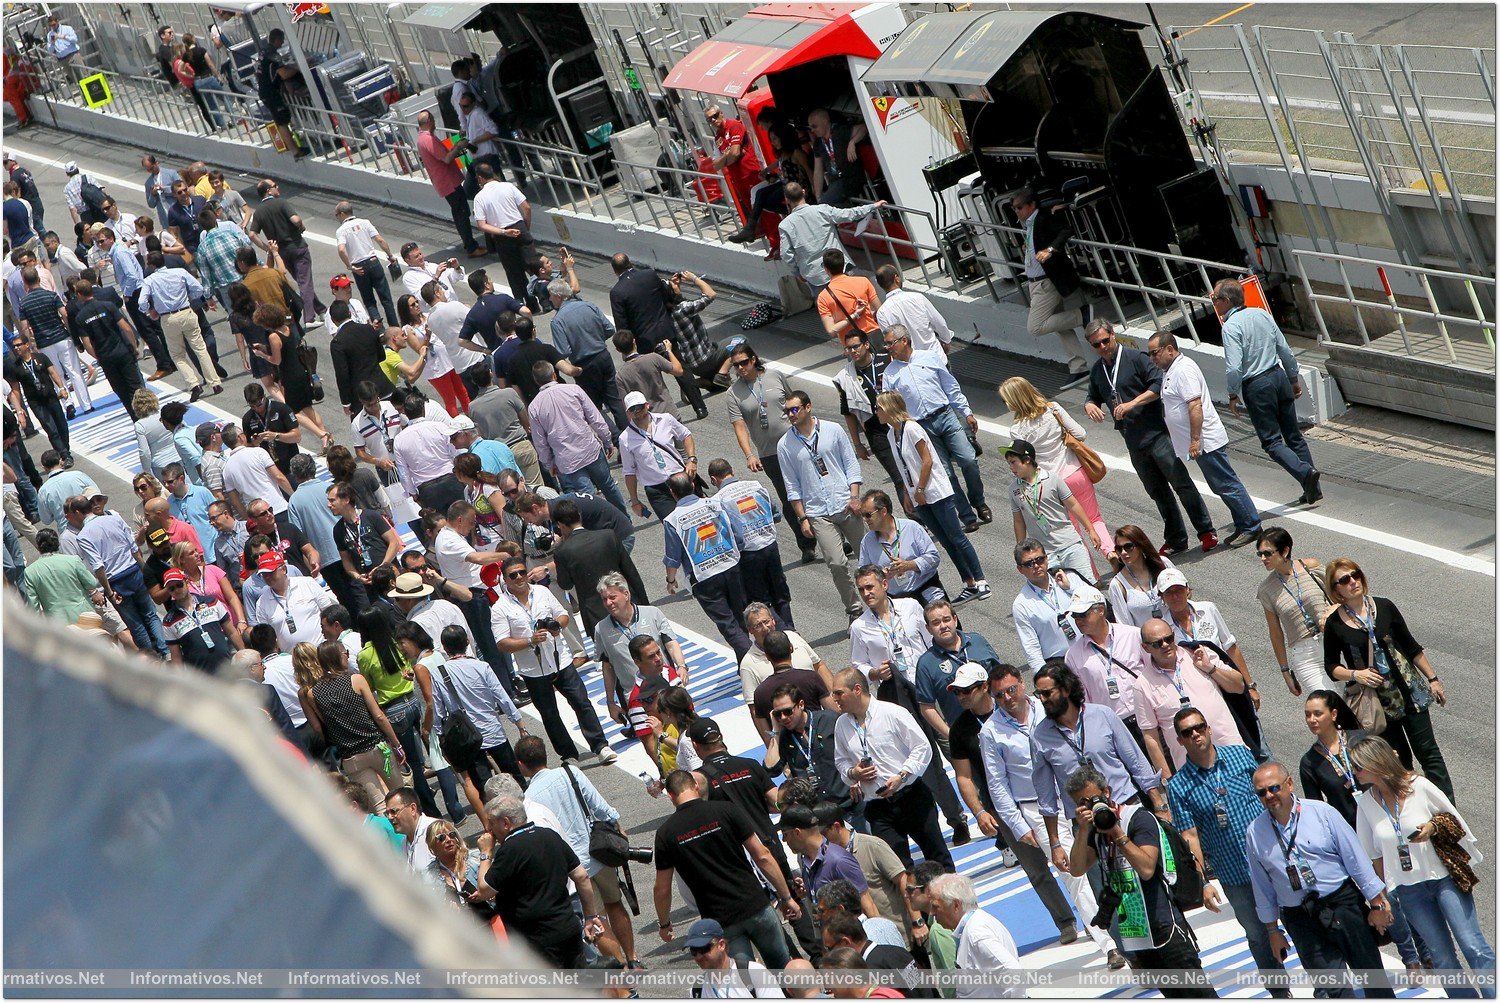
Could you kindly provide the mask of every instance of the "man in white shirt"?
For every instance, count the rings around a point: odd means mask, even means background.
[[[914,351],[941,349],[944,355],[951,351],[952,332],[941,315],[924,295],[903,289],[903,275],[895,266],[887,264],[876,269],[876,279],[886,295],[875,316],[882,330],[887,330],[897,325],[905,327],[909,333]]]
[[[526,196],[513,184],[499,179],[495,167],[487,163],[479,163],[474,170],[481,187],[474,200],[474,215],[478,229],[485,233],[488,242],[496,251],[504,269],[514,298],[536,309],[535,301],[527,302],[528,274],[526,268],[527,251],[534,243],[530,233],[532,211]]]
[[[849,668],[835,675],[832,695],[841,713],[835,728],[835,766],[851,786],[858,784],[866,804],[866,817],[871,833],[888,843],[908,869],[913,866],[908,842],[916,841],[925,858],[952,868],[953,863],[939,826],[936,802],[922,778],[932,760],[932,744],[910,712],[896,704],[872,700],[864,674]]]
[[[1230,509],[1236,532],[1225,542],[1232,547],[1242,546],[1258,538],[1262,522],[1253,500],[1229,462],[1227,432],[1211,400],[1202,371],[1194,361],[1182,354],[1173,335],[1163,332],[1149,338],[1147,353],[1164,373],[1160,394],[1166,423],[1175,454],[1184,461],[1190,458],[1196,460],[1210,488]]]
[[[1017,569],[1026,581],[1013,603],[1012,616],[1019,642],[1029,667],[1035,672],[1047,659],[1063,657],[1078,634],[1068,608],[1080,580],[1065,569],[1051,569],[1044,543],[1029,536],[1014,547]]]
[[[427,845],[426,834],[431,825],[440,820],[423,814],[414,790],[409,787],[402,787],[389,793],[386,799],[386,814],[396,831],[406,837],[405,849],[407,861],[413,873],[420,876],[425,875],[434,857]]]
[[[470,310],[448,293],[442,283],[435,282],[431,290],[434,298],[425,301],[428,313],[427,321],[428,331],[442,343],[456,371],[464,378],[468,371],[477,365],[488,365],[488,357],[482,352],[483,346],[467,340],[460,340],[459,334]]]
[[[765,965],[753,960],[740,962],[729,954],[725,932],[718,921],[710,919],[699,919],[690,928],[684,942],[695,964],[707,974],[701,986],[694,994],[703,999],[716,999],[785,998],[785,994],[778,985],[764,983],[752,973],[766,971]]]
[[[1022,970],[1013,937],[1003,923],[979,907],[974,883],[966,876],[950,873],[935,878],[927,887],[934,915],[941,924],[952,931],[956,947],[955,963],[958,970],[984,972],[1014,972]],[[1025,997],[1024,991],[1018,987],[964,984],[957,987],[958,996],[965,998]]]
[[[320,611],[334,604],[334,598],[313,579],[304,577],[290,578],[287,572],[285,560],[279,551],[271,550],[261,555],[256,568],[264,575],[267,588],[257,600],[255,622],[268,624],[275,630],[281,650],[288,652],[298,643],[306,642],[316,645],[323,641]]]
[[[340,257],[349,269],[368,314],[379,323],[382,306],[385,312],[384,323],[393,325],[399,323],[392,300],[388,276],[377,256],[376,247],[380,248],[389,264],[394,264],[396,259],[386,239],[370,221],[357,215],[349,201],[341,201],[334,208],[335,219],[340,221],[336,231],[337,249]]]
[[[452,299],[460,299],[457,287],[466,278],[466,274],[455,257],[439,263],[427,262],[424,251],[417,242],[411,241],[401,245],[400,256],[406,267],[401,279],[405,290],[421,302],[421,291],[428,281],[437,280]]]
[[[1136,721],[1136,683],[1142,673],[1146,659],[1140,629],[1130,624],[1113,623],[1107,619],[1105,598],[1098,590],[1086,584],[1079,584],[1067,609],[1079,636],[1069,647],[1065,660],[1082,684],[1088,702],[1108,707],[1120,718],[1144,752],[1146,745]]]
[[[260,447],[245,444],[239,427],[232,423],[224,426],[221,432],[223,442],[229,451],[223,470],[226,499],[237,518],[245,518],[248,514],[248,506],[255,498],[263,498],[277,516],[286,510],[292,488],[286,476],[276,465],[270,452]]]

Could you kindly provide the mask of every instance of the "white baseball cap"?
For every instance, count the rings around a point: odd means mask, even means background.
[[[642,392],[636,391],[632,391],[625,396],[624,405],[627,411],[638,407],[645,406],[649,403],[646,397]]]
[[[1177,586],[1188,587],[1188,582],[1184,574],[1174,566],[1163,570],[1156,580],[1156,588],[1158,592],[1164,592],[1173,587]]]
[[[1072,614],[1082,614],[1105,602],[1105,597],[1098,589],[1086,584],[1081,584],[1072,595],[1068,610]]]
[[[71,175],[79,173],[79,168],[75,161],[68,161],[63,166],[65,173]]]
[[[948,691],[968,688],[976,684],[985,682],[988,678],[988,672],[984,666],[974,662],[966,662],[958,667],[953,678],[947,686]]]
[[[12,151],[6,150],[0,156],[0,162],[18,162],[18,158]]]
[[[465,432],[476,431],[477,427],[470,417],[463,414],[452,417],[449,421],[450,435]]]

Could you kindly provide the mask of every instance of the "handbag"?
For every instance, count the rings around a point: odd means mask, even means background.
[[[581,789],[574,774],[566,763],[561,767],[567,775],[584,816],[590,821],[589,856],[606,867],[621,867],[628,863],[631,848],[627,837],[611,823],[596,819],[581,793]]]
[[[453,709],[442,718],[442,728],[439,738],[439,748],[452,767],[460,772],[467,772],[480,760],[484,752],[482,736],[458,700],[447,668],[445,664],[439,669],[454,705]]]
[[[1049,406],[1049,412],[1060,427],[1063,444],[1075,457],[1091,483],[1096,484],[1101,482],[1107,474],[1107,468],[1099,454],[1069,431],[1057,410],[1052,410],[1058,406],[1053,404]]]
[[[398,282],[402,281],[405,269],[398,263],[394,262],[390,262],[387,266],[388,271],[391,281]]]
[[[793,274],[779,276],[778,287],[783,315],[788,317],[812,309],[815,304],[809,287],[800,276]]]

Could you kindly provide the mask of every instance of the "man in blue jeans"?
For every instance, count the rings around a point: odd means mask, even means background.
[[[1204,905],[1217,912],[1226,898],[1241,928],[1258,969],[1278,971],[1285,967],[1272,950],[1267,929],[1257,916],[1244,842],[1251,821],[1264,810],[1254,790],[1253,776],[1259,764],[1247,748],[1239,744],[1217,749],[1212,730],[1200,710],[1186,705],[1175,715],[1171,726],[1186,752],[1187,762],[1166,784],[1172,820],[1193,853],[1195,866],[1202,872],[1211,863],[1223,892],[1222,897],[1210,882],[1204,885]],[[1285,987],[1268,988],[1272,998],[1291,998]]]
[[[89,515],[78,533],[80,555],[128,626],[138,649],[154,651],[165,661],[169,656],[160,618],[145,582],[133,532],[117,512]]]
[[[910,412],[928,433],[942,463],[950,472],[955,463],[963,475],[964,491],[955,491],[954,500],[966,532],[974,532],[978,526],[992,521],[991,509],[985,504],[983,478],[970,434],[977,433],[978,423],[962,390],[947,368],[946,357],[940,350],[915,351],[908,331],[903,325],[893,325],[885,334],[885,342],[891,361],[885,372],[884,389],[902,392]]]
[[[533,441],[541,466],[555,476],[567,492],[586,493],[596,491],[629,517],[629,509],[610,471],[610,459],[614,452],[613,433],[589,395],[578,385],[559,383],[553,363],[541,359],[532,365],[532,374],[538,388],[528,407]]]
[[[1304,489],[1298,503],[1311,504],[1321,499],[1320,473],[1314,465],[1309,448],[1297,422],[1295,402],[1303,394],[1298,367],[1283,333],[1268,310],[1245,306],[1243,288],[1237,279],[1226,279],[1216,283],[1211,300],[1222,324],[1230,408],[1236,415],[1243,401],[1264,452],[1297,480]]]
[[[1196,460],[1210,488],[1230,509],[1236,532],[1225,542],[1232,548],[1253,542],[1261,530],[1261,520],[1254,502],[1229,462],[1227,432],[1212,402],[1201,370],[1193,360],[1182,355],[1173,334],[1159,331],[1148,340],[1148,354],[1164,374],[1160,395],[1166,422],[1175,454],[1185,461],[1189,458]]]
[[[674,926],[670,918],[674,874],[680,872],[702,918],[719,922],[730,954],[745,961],[752,960],[757,949],[767,969],[783,969],[791,958],[776,910],[792,921],[802,914],[772,854],[762,842],[742,808],[729,802],[704,800],[692,773],[678,768],[667,775],[664,787],[676,810],[657,829],[654,857],[657,869],[653,893],[659,935],[665,943],[674,940]]]

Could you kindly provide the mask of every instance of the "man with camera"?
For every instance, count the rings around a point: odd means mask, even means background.
[[[589,746],[602,762],[613,762],[617,755],[610,748],[582,681],[574,665],[567,641],[560,636],[570,617],[548,588],[532,586],[524,557],[509,557],[501,564],[505,588],[492,608],[492,622],[499,649],[513,656],[518,673],[541,719],[551,744],[561,759],[577,759],[579,754],[566,724],[561,720],[556,703],[557,694],[563,695],[576,714],[579,729]]]
[[[1249,824],[1246,846],[1256,911],[1268,934],[1271,950],[1283,961],[1288,951],[1287,934],[1295,945],[1303,967],[1310,971],[1347,969],[1380,971],[1384,968],[1376,938],[1394,921],[1383,880],[1374,870],[1355,833],[1337,809],[1322,801],[1298,799],[1285,766],[1272,760],[1253,773],[1254,792],[1266,810]],[[1375,984],[1363,985],[1364,997],[1393,997],[1393,992],[1382,978]],[[1326,996],[1351,997],[1349,988],[1323,991]],[[1277,925],[1278,915],[1286,934]]]
[[[1171,894],[1178,868],[1194,867],[1192,860],[1175,860],[1163,829],[1153,814],[1137,804],[1118,804],[1111,799],[1111,788],[1101,771],[1086,763],[1069,775],[1065,789],[1080,825],[1068,863],[1068,871],[1079,874],[1098,863],[1103,869],[1104,886],[1099,895],[1099,911],[1090,924],[1109,929],[1118,938],[1133,969],[1181,973],[1180,983],[1155,986],[1167,998],[1218,997],[1206,976],[1192,978],[1186,973],[1203,970],[1197,944],[1187,920]]]

